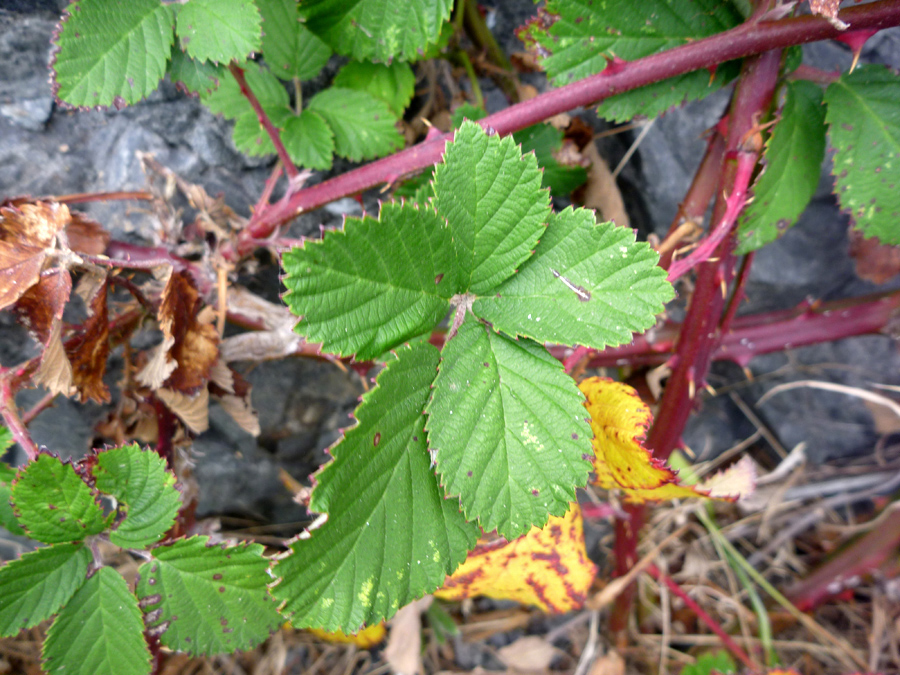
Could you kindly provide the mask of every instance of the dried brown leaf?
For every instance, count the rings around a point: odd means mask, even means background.
[[[174,343],[174,338],[166,338],[153,350],[152,354],[144,367],[136,374],[136,380],[142,384],[154,390],[159,389],[177,367],[177,362],[169,357],[169,351]]]
[[[66,353],[72,367],[73,384],[76,389],[78,398],[83,402],[91,398],[100,404],[110,402],[110,393],[103,380],[110,351],[107,297],[107,284],[104,277],[103,283],[94,289],[94,295],[88,299],[89,315],[82,325],[81,332],[75,335],[66,346]]]
[[[197,394],[190,396],[182,392],[166,388],[160,388],[155,392],[158,397],[174,414],[178,416],[191,431],[198,434],[207,430],[209,425],[208,419],[209,401],[209,391],[204,387]]]
[[[251,435],[256,436],[260,435],[260,426],[258,416],[251,403],[250,397],[251,387],[240,374],[229,367],[222,360],[218,360],[212,369],[209,384],[209,393],[223,408],[241,428]]]
[[[91,255],[104,255],[111,236],[102,225],[78,211],[71,211],[71,221],[65,227],[66,238],[69,248],[76,252]]]
[[[202,305],[198,292],[188,272],[173,272],[163,292],[158,313],[158,319],[165,338],[174,340],[167,354],[178,364],[164,383],[167,388],[190,394],[195,393],[206,386],[211,370],[218,357],[219,336],[215,327],[200,316]]]
[[[22,297],[38,280],[48,254],[54,243],[57,232],[69,221],[69,212],[66,206],[55,203],[40,202],[33,204],[23,204],[17,208],[11,207],[0,208],[0,310],[9,307]]]
[[[854,258],[857,276],[865,280],[878,284],[884,283],[900,274],[900,246],[893,246],[882,244],[879,240],[872,238],[866,239],[858,230],[850,230],[850,255]]]
[[[590,675],[625,675],[625,660],[615,651],[611,651],[594,661],[590,671]]]
[[[399,675],[421,675],[423,668],[421,656],[421,614],[428,609],[433,600],[433,596],[426,596],[401,608],[390,622],[390,632],[384,655],[392,670]]]
[[[527,672],[542,671],[548,669],[553,659],[557,654],[557,649],[542,637],[534,635],[520,638],[498,650],[497,654],[500,660],[508,667],[520,672]]]

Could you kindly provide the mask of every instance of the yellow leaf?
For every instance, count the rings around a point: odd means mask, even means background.
[[[593,377],[582,381],[578,386],[587,398],[585,405],[591,415],[591,426],[594,433],[593,447],[595,454],[594,466],[597,477],[594,484],[606,489],[618,488],[624,491],[625,499],[632,502],[656,501],[683,498],[709,497],[705,492],[677,483],[677,473],[652,456],[651,452],[643,446],[647,430],[652,422],[651,411],[631,386],[605,378]]]
[[[384,623],[382,622],[365,628],[355,635],[348,635],[339,630],[332,632],[325,631],[318,629],[308,629],[310,633],[327,642],[343,644],[353,644],[362,649],[370,649],[381,643],[384,639],[386,632]]]
[[[481,595],[497,599],[506,599],[536,606],[547,612],[567,612],[581,607],[596,573],[596,568],[586,554],[581,510],[577,503],[573,503],[563,517],[552,517],[543,529],[534,527],[526,534],[512,542],[500,539],[489,542],[482,540],[456,572],[446,579],[444,587],[436,592],[434,596],[447,600],[456,600]]]

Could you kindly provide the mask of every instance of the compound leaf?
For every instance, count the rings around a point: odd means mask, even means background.
[[[633,333],[642,332],[654,324],[656,315],[673,296],[672,288],[658,264],[658,255],[645,243],[635,241],[634,231],[611,223],[596,224],[593,212],[586,209],[570,209],[551,215],[549,225],[533,256],[524,263],[519,271],[493,292],[477,299],[473,306],[473,312],[510,336],[525,336],[539,341],[569,345],[580,344],[599,349],[629,342]]]
[[[808,81],[799,80],[788,83],[786,96],[780,119],[766,145],[765,157],[766,167],[753,188],[753,198],[739,224],[737,253],[745,254],[779,238],[796,222],[815,192],[825,151],[825,109],[822,104],[823,94],[820,87]]]
[[[299,116],[291,116],[285,122],[282,131],[282,141],[291,159],[295,164],[312,169],[326,170],[331,168],[334,150],[334,134],[324,118],[313,110],[303,110]]]
[[[478,294],[489,291],[513,274],[518,266],[528,258],[541,235],[550,212],[549,193],[541,188],[542,178],[534,155],[522,156],[521,150],[512,139],[489,135],[476,123],[465,121],[456,133],[454,141],[447,145],[443,163],[436,166],[434,184],[436,209],[449,222],[460,271],[461,289]]]
[[[43,668],[52,674],[61,673],[81,675],[145,675],[151,672],[151,656],[142,632],[143,626],[136,599],[122,576],[111,567],[102,567],[84,583],[62,610],[48,631],[43,650]]]
[[[141,449],[136,443],[98,453],[96,466],[93,471],[97,489],[114,497],[124,510],[124,517],[110,533],[110,542],[124,548],[143,548],[159,541],[174,523],[180,504],[180,495],[175,486],[175,475],[166,469],[166,461],[155,452]]]
[[[25,531],[19,525],[10,501],[12,484],[16,477],[17,470],[0,460],[0,525],[13,535],[24,535]],[[11,433],[6,429],[0,426],[0,456],[12,442]]]
[[[303,248],[295,248],[284,255],[283,264],[287,273],[284,282],[288,290],[285,299],[294,314],[302,317],[296,330],[312,341],[322,342],[324,351],[345,355],[355,354],[361,360],[375,358],[385,351],[433,328],[449,311],[449,300],[457,290],[455,262],[450,232],[443,220],[429,207],[419,208],[410,204],[385,203],[378,218],[348,219],[342,231],[328,232],[321,241],[307,241]]]
[[[285,612],[292,613],[294,626],[312,626],[354,632],[363,624],[371,624],[394,614],[398,608],[439,587],[475,543],[478,529],[460,514],[458,499],[446,500],[432,470],[426,443],[423,412],[438,363],[438,351],[427,342],[401,348],[378,377],[376,388],[365,395],[357,413],[358,422],[332,450],[334,460],[319,473],[310,508],[329,515],[325,524],[292,542],[292,554],[276,563],[275,574],[282,579],[272,590],[277,597],[286,601]]]
[[[641,12],[634,12],[633,3],[628,0],[609,0],[600,4],[589,0],[551,0],[546,3],[544,15],[526,25],[520,32],[520,37],[540,54],[549,54],[541,59],[541,64],[555,85],[562,85],[603,71],[614,57],[629,61],[727,30],[739,24],[744,19],[732,3],[715,0],[650,0],[641,4]],[[638,113],[651,117],[689,99],[700,98],[718,89],[733,76],[734,67],[728,67],[712,81],[706,71],[671,78],[638,90],[607,98],[598,111],[602,116],[619,120],[630,119]]]
[[[59,458],[48,454],[42,454],[21,470],[12,488],[12,501],[20,522],[32,538],[45,543],[56,543],[80,540],[87,536],[101,532],[108,526],[109,519],[104,517],[92,491],[76,472],[71,464],[62,462]]]
[[[252,52],[260,51],[261,45],[261,17],[252,0],[230,0],[226,3],[219,0],[191,0],[181,7],[176,23],[176,32],[184,49],[192,58],[215,63],[226,63],[233,60],[242,61]]]
[[[263,19],[263,35],[262,42],[263,56],[275,75],[284,80],[298,79],[307,80],[317,76],[332,54],[330,47],[301,23],[296,0],[255,0]]]
[[[413,97],[415,84],[415,75],[407,62],[397,61],[389,65],[367,62],[351,61],[340,69],[333,82],[334,86],[366,92],[388,104],[394,114],[400,117]]]
[[[900,108],[897,103],[900,92],[900,78],[884,66],[872,65],[862,67],[831,84],[825,94],[830,139],[835,151],[833,170],[835,175],[837,196],[842,208],[849,212],[855,226],[866,237],[877,237],[883,244],[900,245],[900,192],[895,188],[900,182]]]
[[[363,62],[369,60],[389,63],[396,58],[406,61],[416,60],[430,43],[436,42],[440,36],[442,24],[449,18],[453,0],[353,0],[314,0],[302,3],[300,10],[307,21],[306,26],[327,41],[339,53]]]
[[[429,442],[441,481],[448,495],[458,495],[467,519],[478,519],[485,532],[496,529],[510,541],[535,526],[542,527],[550,515],[562,515],[574,498],[574,488],[585,486],[591,466],[591,430],[585,419],[584,398],[558,362],[541,346],[526,339],[514,340],[492,331],[470,315],[444,347],[432,398],[427,407]]]
[[[220,114],[229,119],[237,119],[249,113],[254,113],[252,106],[242,93],[236,80],[225,68],[217,67],[219,86],[211,94],[202,96],[202,100],[213,113]],[[244,73],[247,84],[267,112],[279,108],[289,109],[289,97],[283,85],[268,69],[250,64]]]
[[[82,0],[69,6],[55,42],[58,49],[52,66],[57,98],[73,106],[122,106],[137,102],[155,90],[164,73],[174,39],[172,30],[175,20],[175,7],[155,0],[132,0],[111,5],[105,0]]]
[[[0,636],[8,637],[17,634],[22,628],[30,628],[51,617],[68,602],[85,580],[87,571],[92,558],[90,550],[81,543],[64,543],[37,549],[0,567]]]
[[[372,158],[390,153],[403,146],[403,138],[395,126],[397,118],[391,111],[387,103],[372,96],[365,92],[337,87],[332,87],[318,93],[310,99],[308,109],[316,112],[324,118],[334,133],[335,153],[354,161]]]
[[[206,96],[210,94],[218,87],[224,71],[220,68],[207,62],[198,61],[190,57],[179,48],[172,51],[172,57],[168,65],[168,73],[172,82],[189,93]]]
[[[199,536],[177,540],[152,550],[154,560],[140,566],[137,592],[149,631],[159,635],[161,643],[167,647],[195,655],[225,653],[251,648],[267,638],[282,621],[276,605],[267,590],[269,562],[262,554],[265,547],[258,544],[242,544],[232,547],[209,545],[209,537]]]

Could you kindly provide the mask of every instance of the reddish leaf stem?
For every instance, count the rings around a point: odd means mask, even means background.
[[[38,449],[27,430],[19,415],[15,400],[15,396],[12,384],[12,369],[1,368],[0,373],[0,413],[6,426],[9,430],[13,438],[23,450],[30,461],[34,461],[38,456]]]
[[[175,271],[186,271],[191,275],[199,290],[204,296],[208,296],[214,290],[215,282],[198,266],[173,254],[164,247],[149,247],[113,240],[108,244],[106,252],[107,257],[89,256],[81,256],[90,262],[108,267],[150,270],[156,267],[171,265]]]
[[[281,140],[279,130],[275,128],[259,101],[249,86],[244,75],[244,70],[232,62],[228,67],[238,84],[241,92],[247,99],[256,113],[259,121],[269,136],[275,148],[277,154],[289,178],[295,178],[300,172],[290,158]]]
[[[841,32],[821,17],[802,16],[773,21],[751,21],[717,35],[617,66],[615,72],[604,72],[547,92],[481,120],[480,125],[505,135],[575,108],[591,105],[611,95],[627,91],[673,76],[696,70],[715,67],[723,62],[783,47],[837,37]],[[302,212],[312,210],[340,198],[358,193],[382,183],[390,183],[411,172],[434,164],[439,161],[450,135],[444,134],[316,185],[299,191],[288,200],[268,208],[263,218],[243,231],[236,250],[227,252],[228,258],[240,257],[253,249],[252,239],[266,239],[279,226]],[[881,29],[900,24],[900,2],[896,0],[881,1],[849,8],[840,13],[840,19],[856,29]]]
[[[149,201],[154,198],[152,194],[146,191],[114,191],[110,192],[90,193],[76,193],[68,195],[45,197],[45,199],[51,200],[61,203],[70,204],[96,202],[130,200],[136,200]]]
[[[761,665],[753,660],[713,618],[702,609],[672,578],[660,571],[652,562],[646,569],[647,573],[659,582],[665,584],[669,590],[682,600],[689,609],[695,613],[698,619],[720,638],[724,646],[732,655],[743,663],[752,672],[757,672],[761,670]]]
[[[24,426],[29,425],[39,414],[52,405],[56,398],[57,394],[53,392],[48,392],[30,409],[21,415],[21,420]]]

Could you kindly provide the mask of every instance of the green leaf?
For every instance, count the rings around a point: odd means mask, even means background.
[[[693,71],[610,97],[601,102],[596,113],[603,118],[621,123],[628,121],[639,115],[648,118],[653,118],[664,113],[670,109],[690,101],[699,100],[720,89],[738,76],[740,69],[740,61],[732,61],[718,65],[715,76],[711,77],[707,70]]]
[[[227,63],[233,60],[242,61],[252,52],[260,51],[261,45],[261,18],[258,10],[251,0],[189,0],[181,9],[177,17],[176,32],[184,49],[192,58],[215,63]]]
[[[257,114],[252,110],[238,117],[233,130],[232,137],[236,148],[249,156],[262,156],[275,153],[275,147],[268,133],[259,121]],[[293,116],[291,110],[285,106],[275,108],[266,108],[265,111],[273,125],[277,129],[283,129],[287,123]]]
[[[200,95],[209,95],[217,88],[224,71],[220,68],[206,62],[197,61],[189,57],[181,49],[175,49],[172,54],[172,58],[168,66],[168,74],[173,83],[182,87],[189,93]]]
[[[398,608],[442,585],[446,575],[453,572],[476,542],[478,529],[460,515],[458,499],[446,500],[432,470],[426,444],[423,412],[438,363],[438,351],[425,342],[401,348],[378,377],[376,388],[365,395],[357,413],[358,422],[332,450],[334,460],[319,473],[310,508],[329,515],[326,523],[291,543],[292,554],[276,563],[275,574],[282,579],[272,590],[277,597],[286,601],[285,611],[291,614],[294,627],[311,626],[355,632],[362,624],[371,624],[394,614]]]
[[[64,543],[38,549],[28,553],[0,568],[0,636],[8,637],[17,634],[22,628],[31,628],[54,615],[65,605],[85,581],[88,567],[92,560],[91,551],[81,543]]]
[[[895,188],[900,182],[900,105],[900,77],[884,66],[873,65],[862,67],[828,86],[825,97],[831,144],[835,148],[834,169],[837,196],[842,208],[850,213],[854,225],[866,238],[877,237],[883,244],[900,245],[900,192]]]
[[[299,116],[292,116],[287,119],[282,129],[282,140],[291,159],[295,164],[312,169],[327,170],[331,168],[334,150],[334,134],[322,116],[311,110],[303,110]]]
[[[513,134],[513,140],[521,145],[522,153],[534,151],[538,164],[542,170],[542,187],[550,189],[551,194],[561,197],[569,194],[587,180],[587,172],[582,166],[569,166],[559,163],[553,154],[561,148],[564,135],[562,131],[555,128],[548,124],[537,124],[517,132]]]
[[[301,23],[296,0],[255,0],[263,19],[263,35],[262,42],[263,56],[275,75],[281,79],[290,80],[294,78],[308,80],[318,75],[333,53],[330,47]]]
[[[351,61],[341,68],[335,77],[333,86],[367,92],[376,98],[386,102],[396,116],[401,116],[413,97],[415,84],[415,76],[409,64],[401,61],[396,61],[389,65],[367,62]]]
[[[451,114],[451,122],[454,128],[458,129],[466,119],[473,121],[477,121],[488,116],[487,111],[477,106],[468,103],[464,103],[455,109]]]
[[[174,541],[153,550],[154,560],[140,566],[137,592],[149,631],[160,634],[160,641],[166,647],[196,655],[208,655],[252,648],[270,636],[282,621],[276,605],[267,591],[269,562],[263,555],[264,547],[258,544],[242,544],[230,547],[209,545],[209,537],[199,536]]]
[[[172,30],[175,20],[174,6],[154,0],[132,0],[112,5],[106,0],[81,0],[70,5],[55,42],[58,48],[53,67],[57,98],[73,106],[122,106],[137,102],[155,90],[164,73],[174,39]]]
[[[6,427],[0,426],[0,455],[13,445],[14,440],[10,431]]]
[[[737,253],[745,254],[779,238],[796,222],[815,192],[818,182],[825,151],[825,109],[823,105],[823,93],[820,87],[808,81],[798,80],[786,84],[787,93],[780,119],[767,142],[764,156],[766,167],[753,188],[753,200],[747,208],[739,224]]]
[[[11,495],[11,488],[17,474],[17,470],[0,460],[0,525],[13,535],[25,535],[25,531],[19,525],[10,501]],[[0,426],[0,455],[12,442],[11,434],[4,428]]]
[[[136,549],[143,548],[159,541],[172,526],[181,504],[179,491],[175,488],[175,475],[167,470],[166,463],[155,451],[142,450],[136,443],[104,451],[97,453],[97,465],[93,471],[97,489],[114,497],[123,508],[125,516],[110,533],[110,541],[120,547]]]
[[[547,0],[545,11],[550,21],[532,21],[520,34],[527,45],[535,45],[548,55],[541,59],[541,64],[557,86],[604,71],[613,56],[627,61],[639,58],[727,30],[739,24],[744,19],[731,3],[718,0],[645,0],[636,13],[632,0],[607,0],[601,3],[590,0]]]
[[[512,275],[517,267],[528,258],[541,235],[550,212],[549,193],[541,188],[541,175],[533,155],[522,156],[520,149],[510,137],[488,136],[477,123],[465,122],[456,133],[454,141],[447,145],[443,163],[436,166],[434,186],[436,208],[449,222],[461,275],[460,288],[475,293],[487,292]]]
[[[220,114],[229,119],[237,119],[254,111],[248,100],[243,95],[236,80],[225,68],[219,68],[219,86],[213,93],[200,97],[213,113]],[[265,110],[281,108],[289,108],[289,97],[283,85],[268,69],[250,64],[245,70],[245,78],[249,87]]]
[[[71,464],[61,462],[59,458],[46,454],[42,454],[21,470],[12,490],[12,501],[20,522],[32,538],[45,543],[54,543],[80,540],[87,536],[101,532],[108,526],[109,519],[104,517],[101,508],[96,502],[93,492],[75,471]]]
[[[453,252],[449,229],[433,209],[409,204],[385,203],[378,218],[348,219],[342,231],[327,232],[322,241],[307,241],[303,248],[296,248],[284,254],[286,302],[294,314],[302,318],[296,330],[311,341],[322,342],[324,351],[348,356],[354,354],[360,360],[370,359],[434,327],[449,311],[449,300],[457,290]]]
[[[136,599],[120,574],[110,567],[102,567],[86,581],[63,609],[48,631],[43,650],[43,668],[53,675],[57,673],[80,675],[145,675],[151,672],[151,656],[142,632],[143,626]]]
[[[563,515],[574,498],[574,488],[585,486],[591,466],[591,430],[585,419],[584,398],[560,364],[543,347],[525,339],[513,340],[482,325],[472,316],[467,316],[457,334],[445,345],[432,399],[427,406],[429,443],[442,484],[449,496],[459,495],[467,519],[478,519],[484,531],[498,530],[509,541],[527,532],[533,526],[543,527],[550,515]]]
[[[308,109],[316,112],[324,118],[334,133],[336,154],[354,161],[373,158],[387,154],[403,146],[403,138],[395,126],[397,119],[386,103],[364,92],[335,87],[331,87],[318,93],[309,100]]]
[[[680,675],[711,675],[715,674],[722,675],[730,674],[738,672],[736,664],[727,652],[723,651],[703,654],[697,658],[697,664],[687,665],[681,670]]]
[[[346,0],[311,0],[301,4],[300,11],[307,20],[307,27],[331,44],[338,53],[362,61],[372,60],[388,63],[396,58],[406,61],[413,61],[431,43],[436,42],[440,36],[442,24],[449,18],[453,0],[357,0],[350,2]]]
[[[630,342],[634,333],[642,332],[655,324],[655,317],[674,294],[663,269],[658,266],[658,256],[647,243],[635,242],[635,231],[609,223],[596,224],[593,212],[586,209],[574,210],[570,207],[558,214],[553,214],[545,234],[531,258],[522,265],[521,270],[493,292],[477,299],[473,306],[473,312],[510,336],[525,336],[539,341],[570,345],[580,344],[598,349]]]

